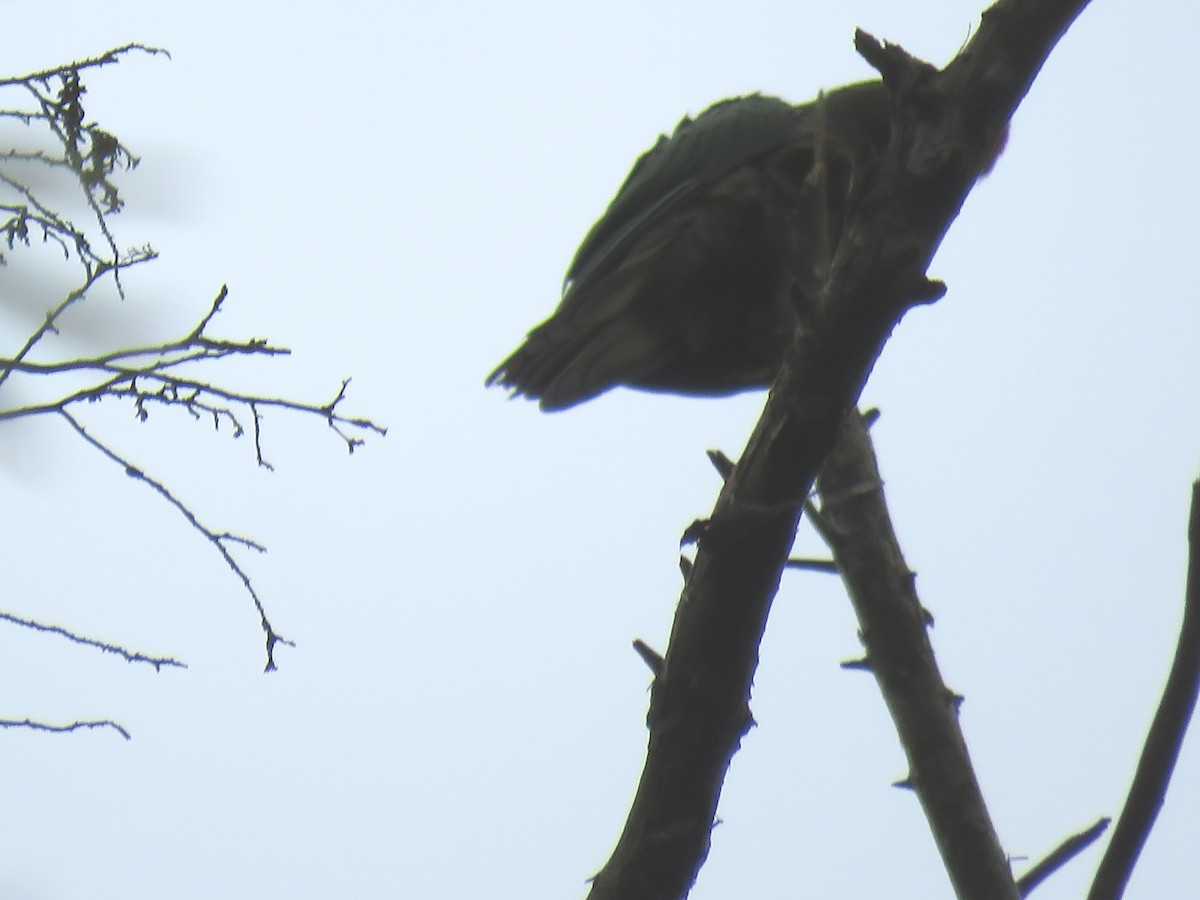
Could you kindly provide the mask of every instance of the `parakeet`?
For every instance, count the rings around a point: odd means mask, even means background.
[[[756,94],[718,102],[693,119],[687,118],[639,158],[605,213],[587,234],[568,269],[560,305],[486,380],[538,401],[545,412],[569,408],[617,386],[688,395],[719,396],[771,385],[796,329],[795,285],[816,284],[838,239],[847,192],[860,165],[883,151],[890,137],[890,100],[881,81],[845,85],[810,104],[795,106],[779,98]]]

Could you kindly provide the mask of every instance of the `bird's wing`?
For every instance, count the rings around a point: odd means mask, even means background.
[[[733,170],[782,145],[806,112],[781,99],[757,94],[718,102],[693,120],[684,118],[670,137],[661,136],[656,144],[639,158],[603,217],[596,223],[583,240],[566,274],[565,294],[569,297],[571,285],[605,273],[618,264],[634,243],[693,196],[705,190]]]
[[[778,98],[752,95],[716,103],[694,120],[684,118],[670,137],[664,136],[639,158],[604,215],[585,237],[569,269],[561,303],[553,316],[529,333],[526,342],[490,375],[488,381],[540,399],[545,410],[573,405],[618,381],[635,382],[662,363],[665,336],[646,329],[638,318],[625,315],[639,298],[644,279],[654,268],[654,261],[688,230],[678,219],[694,201],[737,169],[785,144],[805,112]]]

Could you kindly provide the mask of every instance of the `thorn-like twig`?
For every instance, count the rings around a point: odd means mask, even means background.
[[[663,657],[656,651],[640,639],[634,639],[632,643],[633,648],[652,672],[655,677],[659,676],[662,671],[664,663]]]
[[[874,667],[868,656],[857,659],[842,661],[839,665],[841,669],[859,671],[874,672]]]
[[[260,623],[266,637],[266,653],[267,659],[264,671],[270,672],[277,668],[274,656],[275,646],[280,643],[294,647],[293,642],[282,637],[276,632],[267,615],[263,604],[247,573],[230,553],[223,534],[214,531],[201,523],[189,507],[181,501],[161,482],[151,477],[88,432],[67,410],[63,409],[60,414],[81,438],[123,469],[127,475],[148,485],[180,512],[190,525],[212,543],[227,565],[239,579],[252,600],[260,619]],[[238,543],[249,544],[253,543],[239,538]],[[265,552],[265,548],[254,544],[256,549]]]
[[[801,558],[789,558],[784,564],[786,568],[801,570],[813,571],[830,574],[838,574],[839,570],[835,561],[831,559]]]
[[[731,477],[737,465],[721,450],[709,449],[706,453],[707,457],[714,467],[723,481],[727,481]]]
[[[686,527],[680,539],[680,547],[698,542],[704,535],[708,529],[710,524],[710,519],[696,519]]]

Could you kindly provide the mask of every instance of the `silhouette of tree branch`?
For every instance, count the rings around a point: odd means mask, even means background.
[[[699,546],[677,609],[661,672],[653,680],[648,721],[650,733],[646,762],[626,824],[610,858],[593,880],[590,900],[669,900],[686,896],[706,856],[725,772],[752,720],[748,703],[761,637],[806,498],[891,331],[909,307],[939,298],[945,289],[925,277],[930,260],[976,178],[995,153],[1010,117],[1055,44],[1087,0],[1002,0],[984,15],[981,28],[960,55],[941,72],[859,32],[859,50],[881,71],[895,101],[891,147],[852,197],[828,278],[798,331],[744,454],[723,487],[711,518],[699,532]],[[1016,895],[1010,876],[1006,891],[971,899]]]
[[[164,667],[187,668],[186,664],[169,657],[154,657],[132,651],[118,645],[86,637],[59,626],[46,624],[0,611],[0,620],[41,632],[57,635],[75,643],[96,648],[102,651],[120,656],[128,662],[145,663],[153,666],[157,672]]]
[[[22,728],[52,732],[68,732],[101,728],[110,728],[116,731],[127,740],[131,740],[131,735],[123,726],[112,720],[100,720],[78,721],[64,725],[55,725],[43,722],[27,719],[23,720],[0,720],[0,727],[7,728]]]
[[[1105,816],[1087,829],[1066,839],[1048,855],[1017,880],[1017,884],[1021,897],[1026,897],[1048,877],[1097,840],[1107,828],[1111,820]]]
[[[107,458],[123,468],[126,474],[149,485],[181,513],[191,526],[201,533],[212,543],[227,565],[240,580],[253,602],[266,638],[266,651],[267,661],[264,671],[272,671],[277,668],[274,657],[275,646],[280,643],[294,647],[294,642],[283,638],[278,634],[268,619],[264,606],[248,575],[231,554],[228,545],[234,543],[262,552],[266,551],[265,547],[249,539],[225,533],[217,533],[201,523],[190,509],[183,503],[161,482],[151,477],[89,433],[67,410],[61,409],[60,414],[84,441],[91,445]]]
[[[906,563],[888,513],[878,466],[869,435],[859,415],[850,415],[835,448],[825,462],[817,482],[823,528],[859,621],[859,633],[868,655],[855,666],[874,673],[908,759],[909,771],[902,784],[916,791],[958,897],[1019,897],[1008,861],[985,804],[958,720],[960,699],[945,684],[939,672],[927,631],[930,619],[917,597],[914,575]]]
[[[331,401],[316,403],[236,390],[211,377],[197,377],[229,358],[275,358],[292,352],[265,339],[228,340],[211,336],[208,329],[229,294],[224,286],[187,334],[164,342],[111,347],[81,356],[61,351],[55,341],[69,316],[101,283],[109,283],[123,299],[122,270],[157,258],[149,245],[120,251],[108,220],[124,206],[116,179],[117,172],[136,168],[139,159],[112,134],[86,116],[82,72],[115,63],[133,51],[170,56],[162,49],[131,43],[80,61],[0,80],[0,119],[20,125],[30,146],[5,148],[0,154],[0,267],[38,239],[61,248],[65,262],[74,261],[82,270],[78,284],[50,304],[43,320],[12,353],[0,351],[0,390],[23,379],[38,379],[38,400],[18,402],[0,397],[0,424],[52,413],[61,417],[81,439],[131,476],[150,486],[211,543],[251,597],[266,638],[266,672],[276,668],[276,645],[290,643],[275,630],[248,573],[230,552],[236,545],[264,553],[260,542],[205,526],[177,494],[80,421],[74,410],[80,404],[107,400],[128,403],[139,421],[149,421],[151,408],[175,407],[220,429],[224,423],[234,439],[250,432],[258,467],[273,468],[264,455],[261,411],[268,408],[320,417],[353,453],[367,434],[386,435],[386,429],[367,418],[347,416],[341,411],[350,379],[344,379]],[[53,626],[45,626],[2,612],[2,618],[156,665],[183,665],[168,658],[151,658]],[[46,200],[49,191],[69,187],[88,226],[77,225],[66,207]],[[9,104],[13,91],[24,99]]]
[[[1200,480],[1193,483],[1188,535],[1189,557],[1183,618],[1175,656],[1159,705],[1149,730],[1128,795],[1088,895],[1088,900],[1114,900],[1122,895],[1163,803],[1200,690]]]

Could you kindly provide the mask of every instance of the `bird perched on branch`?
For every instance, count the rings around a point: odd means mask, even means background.
[[[687,118],[640,157],[606,212],[585,237],[567,271],[561,305],[487,379],[552,411],[568,408],[618,386],[689,395],[718,396],[770,385],[797,328],[791,286],[818,285],[839,235],[846,197],[860,164],[882,152],[890,135],[890,100],[881,81],[842,86],[810,104],[794,106],[778,98],[755,94],[717,103],[694,119]]]

